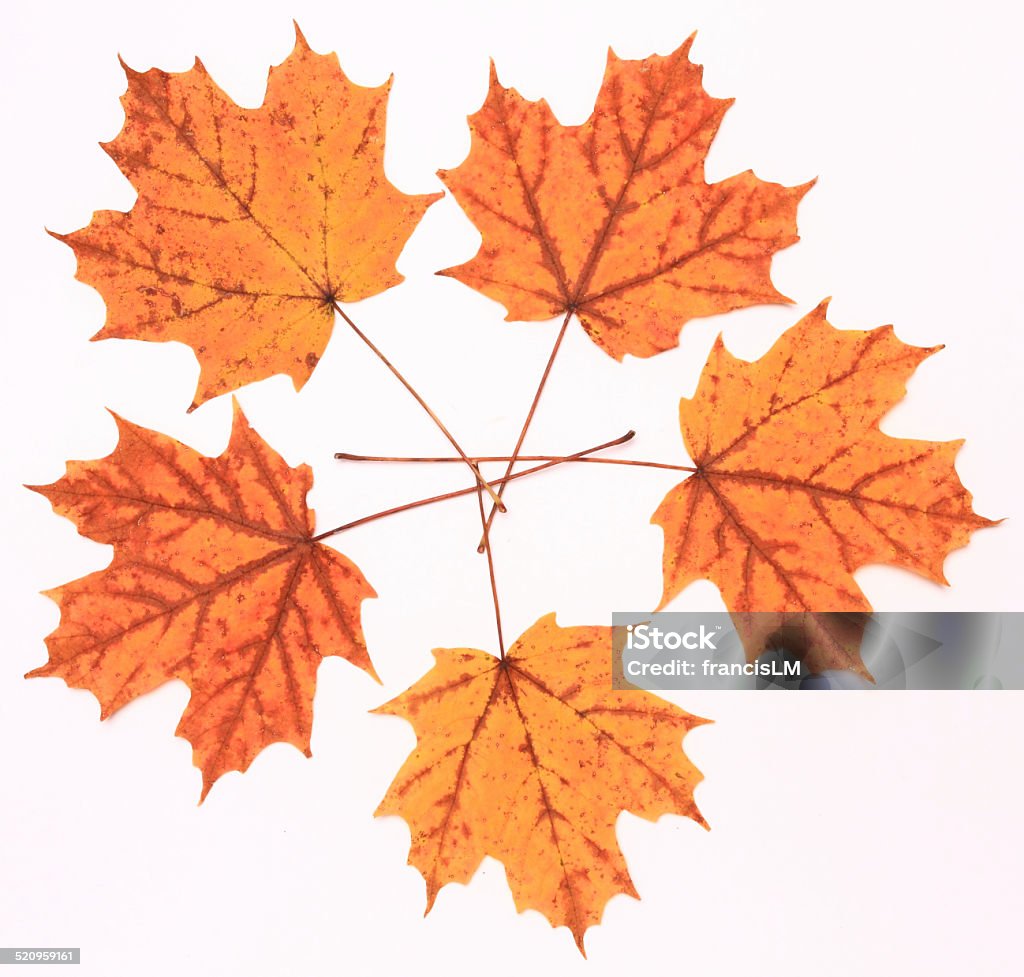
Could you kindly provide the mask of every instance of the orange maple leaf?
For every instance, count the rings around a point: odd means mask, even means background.
[[[289,374],[298,390],[306,382],[326,346],[334,322],[336,301],[353,302],[378,293],[402,281],[393,264],[427,206],[442,194],[405,195],[388,183],[383,168],[385,108],[390,82],[375,89],[354,85],[342,74],[336,56],[314,54],[296,26],[296,48],[284,63],[270,71],[265,101],[259,109],[240,108],[219,89],[198,59],[191,70],[173,75],[154,68],[142,74],[126,67],[125,126],[105,148],[140,195],[130,213],[99,211],[86,229],[58,237],[75,249],[79,279],[100,291],[108,310],[106,325],[95,337],[184,342],[194,348],[202,369],[194,407],[221,393],[277,373]]]
[[[652,821],[667,813],[687,816],[704,825],[692,795],[702,776],[681,751],[680,741],[686,732],[704,721],[649,693],[611,691],[611,628],[604,627],[559,628],[552,613],[537,622],[519,638],[503,660],[476,649],[435,649],[436,667],[407,691],[375,711],[408,719],[417,732],[418,744],[398,774],[376,814],[400,816],[408,822],[413,836],[409,860],[426,878],[428,913],[442,885],[468,881],[487,854],[503,862],[518,910],[538,909],[555,925],[568,925],[581,952],[586,928],[598,923],[607,900],[619,892],[637,896],[615,837],[615,820],[624,809]]]
[[[837,330],[826,321],[827,300],[784,334],[766,355],[753,363],[732,357],[718,337],[693,398],[679,403],[683,438],[697,470],[669,492],[651,519],[665,530],[663,607],[692,581],[706,577],[718,586],[728,609],[739,617],[751,661],[763,650],[763,639],[781,623],[800,624],[799,612],[865,612],[872,608],[852,577],[855,570],[873,562],[902,566],[942,584],[945,556],[967,543],[972,531],[995,523],[972,512],[971,497],[957,476],[953,463],[963,441],[937,442],[892,438],[879,430],[879,421],[905,394],[905,383],[919,363],[942,347],[917,348],[898,341],[890,325],[867,331]],[[836,617],[837,632],[813,617],[803,622],[809,630],[804,658],[814,671],[852,668],[867,674],[860,659],[855,618]],[[789,612],[774,620],[746,612]]]
[[[83,535],[115,547],[109,567],[47,593],[61,608],[61,623],[47,640],[50,661],[27,676],[55,676],[98,697],[104,719],[131,700],[173,678],[184,680],[193,693],[176,732],[193,744],[194,763],[203,771],[203,798],[222,773],[246,769],[258,753],[272,742],[289,742],[308,755],[317,667],[324,656],[339,655],[376,678],[359,624],[361,601],[376,595],[355,564],[314,538],[314,517],[305,500],[313,479],[308,465],[291,468],[251,429],[236,403],[231,443],[220,457],[208,458],[172,439],[116,417],[120,435],[116,449],[103,460],[70,463],[66,475],[52,485],[31,487],[49,499],[55,511],[74,521]]]
[[[475,259],[439,273],[452,276],[505,305],[508,319],[540,320],[575,311],[588,335],[607,353],[620,361],[626,352],[644,358],[678,345],[680,329],[687,320],[757,304],[789,302],[770,283],[771,255],[797,241],[795,215],[798,202],[814,182],[791,188],[761,181],[748,171],[709,186],[704,180],[704,159],[731,100],[711,98],[702,87],[702,68],[687,60],[692,38],[670,56],[622,62],[610,50],[605,77],[591,118],[581,126],[560,126],[545,101],[531,102],[499,84],[493,65],[488,96],[481,110],[471,117],[472,149],[466,162],[440,174],[484,237]]]

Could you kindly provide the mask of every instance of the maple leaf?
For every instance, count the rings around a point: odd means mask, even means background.
[[[995,523],[972,512],[971,497],[957,476],[953,463],[963,441],[933,442],[889,437],[878,428],[882,417],[906,394],[905,384],[920,362],[942,347],[917,348],[898,341],[890,325],[867,331],[837,330],[826,321],[827,300],[784,334],[764,357],[752,363],[732,357],[718,337],[693,398],[679,403],[683,438],[697,468],[693,475],[669,491],[651,519],[665,531],[663,607],[694,579],[708,578],[718,586],[728,609],[738,617],[751,661],[764,649],[764,641],[784,620],[799,625],[801,613],[869,612],[870,605],[852,577],[855,570],[868,564],[893,564],[944,584],[943,563],[950,551],[966,545],[972,531]],[[860,659],[855,619],[838,617],[834,624],[812,617],[801,622],[807,630],[805,660],[814,671],[851,668],[868,675]],[[774,618],[750,612],[787,612]]]
[[[109,567],[47,593],[61,608],[60,626],[47,639],[50,660],[28,676],[60,676],[69,686],[88,689],[100,700],[102,718],[169,679],[182,679],[193,693],[176,732],[192,743],[194,760],[203,773],[203,798],[222,773],[244,769],[271,742],[290,742],[309,756],[312,704],[317,669],[323,656],[339,655],[377,679],[362,636],[359,612],[362,600],[376,595],[355,564],[314,538],[314,517],[305,500],[313,479],[308,465],[291,468],[251,429],[237,404],[230,444],[219,458],[206,457],[172,439],[116,417],[120,438],[115,450],[103,460],[70,463],[66,475],[49,486],[29,486],[49,499],[55,511],[74,521],[83,535],[115,548]]]
[[[704,823],[692,796],[701,775],[684,754],[679,743],[686,732],[704,721],[648,693],[612,691],[610,679],[611,629],[606,627],[558,627],[553,613],[539,620],[520,637],[503,660],[476,649],[436,649],[436,666],[409,690],[374,711],[406,718],[415,728],[419,741],[379,806],[376,815],[398,815],[408,822],[413,836],[409,860],[426,878],[428,913],[443,884],[468,881],[487,854],[503,862],[518,910],[538,909],[555,925],[568,925],[581,952],[586,928],[599,922],[606,901],[619,892],[637,896],[615,837],[615,821],[623,809],[652,821],[669,812]]]
[[[334,321],[336,301],[354,302],[383,291],[402,280],[393,263],[428,205],[442,194],[405,195],[388,183],[383,168],[385,108],[390,82],[375,89],[354,85],[342,74],[336,56],[313,54],[296,25],[296,45],[288,60],[270,71],[265,100],[259,109],[240,108],[214,83],[198,59],[191,70],[175,74],[153,69],[141,74],[126,66],[125,127],[105,148],[140,195],[130,213],[99,211],[86,229],[58,237],[75,249],[79,279],[99,290],[107,305],[107,322],[94,339],[113,338],[184,342],[194,348],[202,369],[194,407],[226,391],[280,372],[289,375],[300,390],[325,349]]]
[[[757,304],[789,302],[770,283],[771,255],[796,241],[795,207],[813,182],[791,188],[758,180],[750,170],[709,186],[704,180],[704,159],[731,100],[712,98],[702,89],[702,68],[687,60],[692,38],[671,55],[623,62],[610,51],[604,80],[591,118],[581,126],[560,126],[545,101],[531,102],[499,83],[493,67],[486,102],[470,120],[473,147],[467,160],[455,169],[438,173],[484,236],[479,252],[470,262],[442,271],[505,305],[508,319],[542,320],[574,311],[592,340],[616,360],[628,353],[645,358],[678,345],[680,329],[687,320]]]

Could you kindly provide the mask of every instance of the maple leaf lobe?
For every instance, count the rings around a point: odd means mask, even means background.
[[[434,668],[411,688],[374,712],[406,718],[416,729],[418,742],[377,810],[378,816],[398,815],[408,822],[412,837],[409,860],[426,879],[428,913],[442,887],[451,882],[467,883],[486,854],[503,862],[517,909],[537,908],[555,925],[568,925],[582,953],[585,929],[599,922],[606,902],[617,893],[637,896],[615,837],[615,821],[623,809],[652,821],[669,812],[704,823],[692,797],[701,776],[679,747],[682,735],[703,721],[650,694],[610,690],[611,630],[598,627],[559,628],[553,613],[541,619],[515,642],[504,661],[476,649],[436,649]]]
[[[270,69],[265,99],[257,110],[239,107],[215,84],[199,60],[187,72],[135,71],[126,65],[125,126],[104,148],[140,194],[131,212],[100,211],[86,229],[57,237],[72,247],[78,259],[78,278],[99,290],[107,305],[107,322],[95,337],[184,342],[195,349],[202,370],[195,406],[229,390],[277,373],[286,373],[300,389],[322,355],[333,326],[335,301],[358,301],[401,282],[393,263],[428,205],[442,194],[405,195],[389,184],[383,169],[383,141],[387,84],[373,89],[355,85],[344,76],[335,56],[314,54],[297,28],[295,49],[283,63]]]
[[[531,102],[499,83],[492,61],[490,85],[483,107],[470,118],[472,149],[462,165],[439,173],[480,231],[484,240],[475,259],[440,273],[460,280],[506,306],[508,319],[539,320],[574,312],[592,339],[612,357],[649,356],[677,345],[680,328],[688,320],[754,304],[788,302],[772,285],[769,275],[771,255],[797,241],[794,211],[813,182],[792,189],[759,180],[749,171],[709,186],[704,180],[704,159],[731,99],[714,99],[702,89],[702,68],[689,62],[689,40],[673,54],[637,62],[621,60],[611,53],[592,117],[581,126],[561,126],[545,101]]]
[[[261,750],[273,742],[289,742],[308,756],[316,672],[322,657],[339,655],[377,679],[367,652],[359,618],[361,601],[376,595],[354,563],[314,538],[314,518],[305,501],[313,479],[308,465],[291,468],[254,432],[237,405],[229,447],[217,458],[203,456],[174,440],[115,416],[120,440],[110,455],[98,461],[69,463],[65,476],[49,486],[32,486],[87,537],[114,546],[113,560],[106,568],[46,593],[61,608],[60,626],[46,639],[50,660],[27,676],[59,676],[70,686],[90,690],[99,701],[105,719],[128,702],[172,679],[182,679],[193,692],[176,732],[192,743],[195,763],[203,771],[203,798],[218,777],[231,770],[244,771]]]

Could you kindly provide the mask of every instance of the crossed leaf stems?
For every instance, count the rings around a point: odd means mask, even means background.
[[[340,307],[333,299],[334,309],[416,400],[458,452],[457,456],[387,456],[337,452],[334,458],[345,461],[389,463],[465,463],[474,475],[475,482],[472,486],[419,499],[370,514],[318,534],[312,539],[320,541],[371,522],[407,511],[476,493],[482,532],[477,551],[486,555],[500,658],[505,659],[505,646],[490,531],[496,512],[506,512],[507,508],[502,500],[506,487],[510,482],[565,463],[579,462],[641,467],[696,473],[698,469],[691,466],[636,460],[593,457],[600,452],[629,442],[636,434],[632,430],[612,440],[566,455],[524,455],[520,453],[571,317],[571,310],[564,318],[511,455],[468,456],[449,430],[413,386]],[[506,462],[506,468],[502,477],[487,481],[480,472],[479,465],[488,462]],[[519,472],[513,471],[517,462],[539,462]],[[489,513],[485,512],[483,496],[486,490],[493,503]]]

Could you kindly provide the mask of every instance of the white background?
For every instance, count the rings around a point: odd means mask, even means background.
[[[119,51],[134,68],[187,69],[199,53],[215,79],[243,105],[261,102],[267,68],[291,51],[293,15],[316,51],[336,50],[353,80],[376,85],[396,73],[388,120],[388,175],[407,193],[440,189],[434,170],[459,164],[469,147],[465,116],[483,101],[490,54],[504,83],[549,100],[563,123],[583,122],[593,105],[608,44],[628,59],[669,52],[697,28],[693,52],[712,95],[737,97],[708,160],[709,180],[753,167],[760,177],[790,184],[820,177],[798,212],[802,242],[774,260],[773,280],[796,306],[753,309],[688,325],[679,350],[619,366],[572,328],[527,445],[532,452],[571,452],[634,428],[641,433],[623,456],[684,462],[675,416],[679,396],[689,395],[717,331],[736,354],[755,357],[826,294],[836,326],[861,329],[891,322],[905,342],[948,347],[921,367],[884,429],[902,436],[969,439],[956,464],[982,515],[1012,517],[947,560],[948,590],[892,568],[865,568],[856,577],[877,609],[1019,609],[1022,603],[1020,234],[1022,229],[1019,23],[1004,2],[699,2],[217,3],[175,0],[171,3],[19,3],[5,11],[3,50],[2,408],[0,738],[0,945],[82,946],[85,975],[567,974],[682,973],[700,974],[1012,973],[1020,917],[1021,693],[712,694],[676,696],[682,706],[717,721],[687,737],[687,751],[708,777],[696,793],[712,832],[671,816],[653,825],[623,814],[618,832],[642,901],[617,896],[587,940],[589,962],[536,912],[517,917],[499,864],[488,861],[468,887],[450,886],[424,921],[424,882],[405,863],[409,834],[403,821],[370,816],[415,739],[405,723],[365,712],[425,673],[433,646],[495,646],[474,497],[370,525],[336,540],[382,595],[365,605],[364,627],[384,688],[337,658],[320,668],[311,761],[283,744],[269,748],[245,775],[227,775],[202,806],[188,743],[172,736],[189,691],[173,682],[100,724],[96,700],[57,681],[21,679],[41,662],[58,612],[39,592],[104,566],[110,556],[19,485],[58,479],[66,459],[102,457],[116,435],[105,406],[213,454],[228,440],[228,397],[186,415],[199,369],[186,346],[87,341],[105,318],[100,296],[75,280],[72,251],[43,232],[84,227],[95,208],[130,209],[135,194],[99,146],[121,127]],[[558,325],[505,323],[501,307],[432,271],[470,258],[479,238],[451,198],[433,206],[400,260],[406,283],[349,311],[424,393],[471,453],[510,450]],[[670,473],[576,465],[513,485],[494,538],[508,636],[555,609],[561,624],[609,622],[611,610],[653,607],[660,594],[661,532],[647,520],[675,477]],[[342,326],[303,393],[278,376],[239,394],[253,424],[289,462],[314,465],[313,502],[322,528],[467,481],[461,469],[336,464],[332,452],[435,453],[447,446],[418,408]],[[716,589],[695,584],[672,606],[721,608]]]

